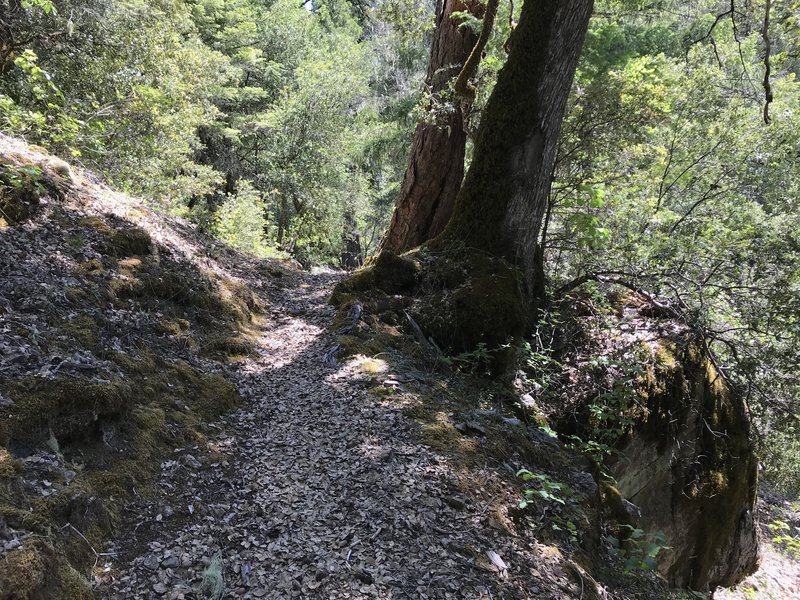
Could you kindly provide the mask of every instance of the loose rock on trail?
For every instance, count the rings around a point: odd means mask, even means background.
[[[115,599],[132,598],[471,598],[580,597],[580,588],[536,545],[522,548],[510,534],[487,525],[487,508],[453,495],[453,466],[415,441],[412,423],[392,401],[367,394],[363,380],[352,362],[331,366],[322,361],[333,341],[325,329],[334,315],[325,302],[334,275],[298,276],[296,285],[273,290],[269,298],[273,318],[257,345],[257,357],[237,365],[231,373],[248,402],[224,420],[206,448],[176,449],[175,457],[162,463],[161,496],[131,504],[115,559],[109,561],[98,597]],[[553,568],[534,584],[536,566],[546,571],[550,562]]]

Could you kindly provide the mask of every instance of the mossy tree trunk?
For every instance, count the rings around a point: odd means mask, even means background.
[[[372,289],[388,294],[407,293],[415,297],[412,310],[421,328],[449,353],[469,351],[481,343],[495,351],[505,347],[508,341],[520,338],[535,321],[537,309],[544,297],[538,236],[549,193],[562,119],[593,5],[593,0],[527,0],[510,41],[509,56],[483,114],[476,140],[474,158],[457,198],[451,221],[440,235],[425,244],[419,252],[400,257],[385,245],[370,268],[337,285],[330,301],[341,305],[355,294]],[[506,351],[495,353],[492,369],[502,373],[510,356]]]
[[[593,0],[527,0],[523,6],[519,23],[511,37],[509,56],[483,114],[476,140],[474,158],[458,196],[452,218],[442,235],[431,244],[434,249],[467,248],[504,259],[523,273],[523,297],[531,306],[541,294],[541,267],[537,242],[550,188],[558,138],[572,81],[592,10]]]
[[[420,245],[441,233],[452,214],[454,203],[463,179],[465,150],[467,136],[464,127],[464,116],[458,102],[454,102],[449,112],[438,117],[436,123],[419,122],[415,131],[407,167],[390,226],[379,247],[379,251],[388,250],[398,254]],[[468,27],[459,27],[459,22],[451,18],[454,11],[467,11],[477,17],[481,16],[484,7],[476,0],[439,0],[437,7],[436,25],[426,79],[426,84],[435,102],[443,102],[442,96],[469,56],[478,38]]]

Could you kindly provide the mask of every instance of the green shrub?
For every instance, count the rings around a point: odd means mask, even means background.
[[[276,256],[280,254],[276,249],[268,244],[265,238],[268,222],[265,216],[265,211],[263,201],[259,193],[247,181],[241,181],[237,193],[227,196],[223,203],[215,213],[212,228],[214,235],[222,241],[238,249],[246,251],[261,257]]]

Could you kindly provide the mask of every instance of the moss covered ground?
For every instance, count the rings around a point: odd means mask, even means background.
[[[0,349],[6,357],[0,371],[0,534],[0,553],[0,599],[91,598],[89,578],[107,541],[114,535],[124,503],[135,494],[148,494],[163,458],[175,448],[203,445],[209,423],[241,403],[239,391],[225,374],[226,365],[252,352],[252,341],[266,320],[263,303],[230,271],[207,258],[202,238],[178,223],[164,227],[164,219],[138,203],[90,182],[79,172],[58,170],[47,156],[4,138],[0,148],[0,258],[4,275],[0,281]]]

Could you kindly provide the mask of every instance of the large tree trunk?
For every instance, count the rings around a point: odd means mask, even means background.
[[[402,256],[386,251],[379,254],[372,267],[337,285],[331,300],[338,305],[348,301],[357,292],[377,289],[378,293],[414,295],[412,312],[423,330],[451,353],[473,350],[479,343],[495,351],[493,367],[499,372],[508,366],[507,341],[523,336],[535,321],[537,308],[544,298],[538,235],[550,188],[561,122],[592,8],[593,0],[526,0],[519,23],[510,40],[509,56],[482,116],[476,142],[474,158],[457,199],[451,220],[442,234],[425,245],[417,252]]]
[[[455,201],[463,179],[466,136],[461,108],[458,102],[453,102],[452,110],[435,124],[421,122],[417,125],[413,138],[410,156],[390,226],[378,249],[400,253],[420,245],[439,234],[450,219]],[[459,28],[451,16],[454,11],[468,11],[479,18],[484,7],[476,0],[438,0],[437,19],[426,80],[426,84],[435,99],[441,101],[441,93],[462,68],[477,40],[477,35],[466,27]]]
[[[593,0],[526,0],[519,22],[511,38],[509,56],[483,114],[476,141],[474,158],[458,197],[453,216],[445,231],[433,244],[437,248],[467,247],[504,259],[522,271],[524,282],[524,298],[530,303],[540,294],[541,270],[537,240],[550,188],[558,138],[572,81],[592,10]]]

